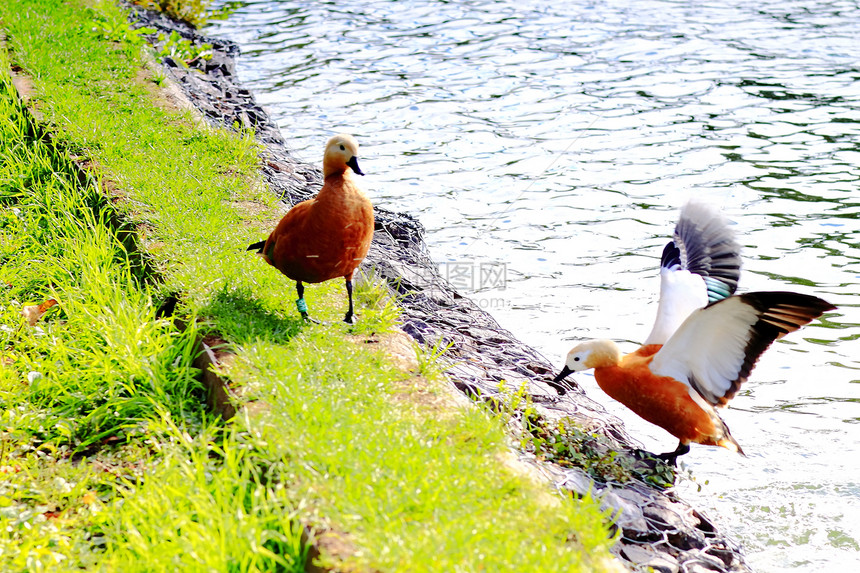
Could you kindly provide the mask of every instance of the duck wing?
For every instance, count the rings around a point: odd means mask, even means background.
[[[696,201],[690,201],[683,207],[671,241],[665,247],[661,258],[660,273],[661,283],[657,317],[645,344],[664,344],[691,313],[709,304],[731,296],[737,288],[741,265],[740,248],[726,219],[715,207]]]
[[[761,354],[775,341],[836,307],[817,297],[796,293],[778,292],[754,292],[726,298],[694,311],[655,355],[649,369],[658,376],[668,376],[688,384],[712,405],[723,406],[732,398],[749,375]]]

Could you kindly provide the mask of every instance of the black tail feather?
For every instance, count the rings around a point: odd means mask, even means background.
[[[248,246],[246,250],[249,251],[256,251],[261,254],[266,243],[266,240],[263,240],[252,244]]]

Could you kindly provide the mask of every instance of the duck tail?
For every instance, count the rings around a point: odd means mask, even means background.
[[[741,455],[745,456],[745,454],[740,446],[737,442],[731,435],[727,435],[727,436],[719,440],[716,444],[719,446],[735,452]]]
[[[739,454],[745,457],[745,454],[740,445],[731,434],[729,428],[721,418],[714,412],[714,416],[715,420],[719,425],[718,439],[715,441],[715,445],[722,447]]]
[[[249,251],[255,251],[261,254],[266,243],[266,240],[263,240],[252,244],[248,246],[246,250]]]

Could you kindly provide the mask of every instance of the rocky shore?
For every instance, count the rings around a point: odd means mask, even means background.
[[[633,443],[620,422],[574,386],[561,397],[551,385],[552,367],[548,360],[500,327],[490,315],[451,288],[440,275],[423,240],[423,226],[412,216],[376,208],[376,233],[365,266],[387,280],[403,311],[403,330],[420,343],[452,342],[451,354],[456,361],[449,372],[456,387],[469,396],[492,402],[502,380],[519,387],[523,381],[539,414],[549,420],[572,418],[585,430],[603,436],[620,457],[629,457],[631,465],[637,463]],[[616,521],[622,536],[614,551],[634,570],[652,569],[660,572],[749,571],[740,546],[719,531],[706,517],[669,491],[634,479],[622,484],[595,479],[583,470],[536,462],[524,454],[522,458],[535,465],[558,486],[580,496],[590,492],[618,513]],[[194,45],[211,44],[212,59],[197,58],[184,64],[164,56],[159,63],[168,80],[181,88],[185,98],[212,124],[232,129],[238,127],[252,130],[265,148],[262,168],[271,189],[290,205],[313,196],[322,184],[321,170],[292,157],[288,142],[249,89],[239,83],[234,66],[239,47],[227,40],[202,36],[188,26],[158,14],[130,6],[134,26],[153,28],[167,36],[174,31]],[[149,41],[158,44],[158,33],[148,35]]]

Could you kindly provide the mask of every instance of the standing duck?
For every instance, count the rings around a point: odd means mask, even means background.
[[[251,244],[247,250],[257,251],[265,261],[296,282],[298,311],[305,320],[310,320],[304,296],[304,283],[318,283],[339,277],[344,277],[350,306],[343,321],[351,324],[354,320],[353,291],[352,279],[354,272],[368,252],[373,235],[374,219],[372,204],[355,182],[353,174],[364,175],[358,164],[358,143],[351,135],[341,134],[331,138],[326,145],[323,162],[324,185],[316,197],[302,202],[291,208],[278,224],[267,240]]]
[[[609,340],[594,340],[577,345],[568,353],[564,367],[554,380],[556,385],[573,372],[594,369],[595,379],[602,390],[644,419],[662,428],[680,440],[677,449],[657,456],[673,466],[678,457],[689,452],[691,442],[722,447],[744,454],[716,409],[724,407],[747,379],[757,360],[772,342],[796,330],[835,307],[820,298],[791,292],[756,292],[734,295],[740,272],[739,247],[726,221],[716,209],[693,201],[683,208],[671,242],[666,245],[661,261],[661,289],[657,318],[645,345],[624,357],[615,343]]]

